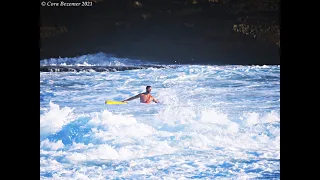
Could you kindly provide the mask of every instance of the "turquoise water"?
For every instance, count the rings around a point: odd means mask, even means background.
[[[152,68],[111,72],[44,72],[40,72],[40,179],[280,179],[280,66],[218,66],[196,65],[171,65],[164,68]],[[98,65],[111,66],[125,66],[140,65],[144,63],[136,60],[112,58],[99,54],[74,58],[43,60],[40,65],[77,65],[94,66]],[[105,99],[122,100],[144,91],[147,85],[152,85],[152,94],[162,103],[156,104],[140,104],[138,99],[131,101],[125,105],[104,105]]]

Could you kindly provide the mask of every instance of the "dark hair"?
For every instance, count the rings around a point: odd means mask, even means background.
[[[146,89],[148,89],[152,86],[146,86]]]

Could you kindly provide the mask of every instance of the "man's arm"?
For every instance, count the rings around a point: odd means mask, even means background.
[[[141,94],[138,94],[138,95],[131,97],[122,101],[122,102],[129,101],[139,98]]]
[[[153,100],[155,103],[159,103],[159,101],[155,98],[153,98]]]

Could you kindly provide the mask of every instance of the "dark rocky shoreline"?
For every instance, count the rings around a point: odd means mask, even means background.
[[[212,3],[207,0],[180,1],[158,0],[150,1],[112,0],[106,1],[100,0],[91,7],[64,8],[42,7],[41,12],[40,37],[40,60],[50,58],[71,57],[102,52],[120,57],[131,58],[152,61],[160,61],[164,63],[191,64],[216,64],[269,65],[280,64],[280,45],[279,0],[216,0]]]

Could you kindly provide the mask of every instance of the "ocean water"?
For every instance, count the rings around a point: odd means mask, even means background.
[[[239,66],[191,65],[168,65],[161,68],[152,67],[140,69],[117,71],[94,72],[94,66],[138,66],[142,64],[158,64],[135,60],[114,58],[101,53],[72,58],[49,59],[40,62],[40,66],[54,65],[75,66],[92,66],[92,70],[80,72],[40,72],[40,179],[143,179],[276,179],[280,179],[280,66]],[[152,85],[152,95],[158,99],[161,103],[140,104],[138,98],[124,105],[105,105],[105,100],[122,100],[144,91],[147,85]]]

